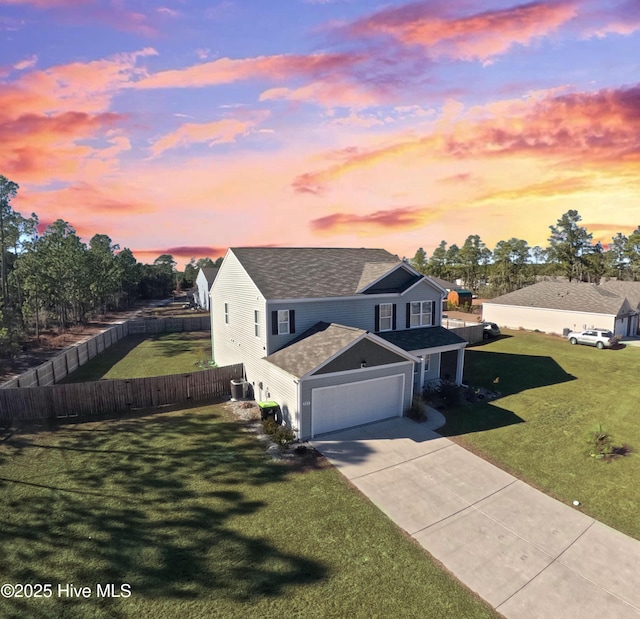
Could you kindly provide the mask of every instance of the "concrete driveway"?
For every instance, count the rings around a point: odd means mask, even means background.
[[[559,616],[568,619],[640,617],[640,542],[618,532],[536,490],[436,433],[406,418],[397,418],[322,436],[311,443],[377,506],[465,584],[508,618],[529,619]]]

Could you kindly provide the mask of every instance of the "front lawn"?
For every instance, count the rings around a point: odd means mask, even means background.
[[[129,336],[114,344],[69,375],[63,382],[83,382],[104,379],[115,379],[140,378],[153,376],[191,372],[198,369],[197,362],[211,360],[211,331],[195,331],[139,336]]]
[[[640,520],[637,515],[640,498],[640,428],[638,401],[638,377],[640,373],[640,349],[629,346],[620,350],[600,350],[584,346],[572,346],[564,339],[537,333],[507,331],[505,337],[467,349],[465,356],[465,384],[499,390],[504,396],[488,404],[463,405],[447,413],[447,424],[440,432],[542,490],[568,504],[577,499],[586,513],[640,540]],[[588,434],[600,424],[612,436],[614,445],[628,445],[637,452],[609,463],[589,457]]]
[[[1,617],[83,618],[196,617],[497,617],[495,613],[437,566],[431,558],[328,466],[299,471],[268,459],[263,446],[229,414],[224,404],[182,411],[18,432],[0,441],[0,517],[3,535],[0,551],[1,583],[52,583],[52,598],[0,599]],[[97,598],[96,585],[130,585],[130,598]],[[90,587],[90,599],[64,598],[69,583],[77,589]],[[58,584],[63,586],[63,598],[58,597]]]

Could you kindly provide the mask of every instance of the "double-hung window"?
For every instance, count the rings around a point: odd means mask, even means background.
[[[289,310],[277,310],[277,329],[278,335],[286,334],[290,334],[290,315]]]
[[[228,303],[224,303],[224,320],[225,324],[229,324],[229,305]]]
[[[260,337],[260,333],[259,310],[254,310],[254,333],[256,337]]]
[[[432,326],[432,302],[429,301],[410,302],[410,323],[409,325],[412,329],[413,327]]]
[[[388,331],[392,330],[393,318],[393,304],[389,303],[380,304],[379,309],[379,331]]]

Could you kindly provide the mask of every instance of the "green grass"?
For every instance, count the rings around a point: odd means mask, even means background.
[[[637,514],[640,501],[640,432],[638,397],[638,377],[640,373],[640,348],[628,347],[618,350],[600,350],[584,346],[572,346],[562,338],[527,332],[506,332],[507,337],[467,349],[465,356],[465,382],[475,387],[482,386],[500,391],[504,396],[490,404],[465,405],[447,413],[447,424],[441,432],[531,484],[567,503],[579,500],[585,513],[640,540],[640,520]],[[637,452],[609,463],[589,457],[588,434],[600,424],[612,436],[614,445],[628,445]]]
[[[498,616],[445,572],[331,467],[297,472],[269,459],[256,439],[229,415],[222,404],[176,412],[24,431],[0,441],[0,517],[3,534],[0,549],[0,583],[52,583],[55,594],[59,583],[91,587],[92,599],[0,599],[0,617],[72,618],[185,617],[494,617]],[[131,596],[126,599],[96,599],[95,586],[100,583],[130,584]]]
[[[129,336],[113,345],[68,376],[63,382],[81,382],[97,380],[104,378],[111,379],[140,378],[168,374],[184,373],[197,370],[197,362],[211,359],[211,335],[209,331],[170,333],[147,336]]]

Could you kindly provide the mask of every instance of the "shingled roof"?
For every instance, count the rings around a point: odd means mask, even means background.
[[[610,287],[606,285],[614,282],[598,285],[578,282],[558,281],[543,281],[484,302],[484,303],[516,306],[563,310],[611,315],[615,316],[628,310],[630,304],[622,288],[614,285]]]
[[[210,289],[219,271],[219,267],[202,267],[201,270],[205,278],[209,285]]]
[[[362,288],[402,263],[397,256],[382,249],[352,248],[273,248],[243,247],[230,249],[240,262],[248,274],[266,299],[315,298],[348,296],[355,295]]]
[[[364,330],[332,323],[319,322],[296,338],[285,347],[266,357],[268,361],[297,377],[303,376],[317,367],[326,360],[366,334]]]

